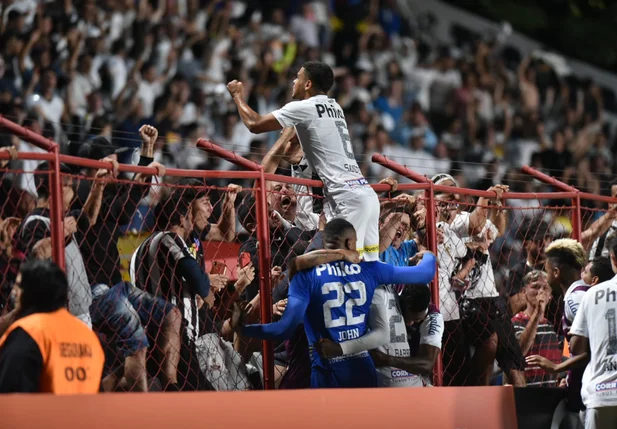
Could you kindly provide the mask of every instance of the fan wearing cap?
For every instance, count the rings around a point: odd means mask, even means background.
[[[120,226],[128,225],[136,212],[140,202],[150,191],[150,187],[141,185],[150,181],[151,176],[144,174],[136,174],[132,179],[132,183],[119,183],[115,181],[107,185],[103,196],[100,213],[97,223],[89,229],[78,234],[81,249],[89,255],[85,262],[89,278],[94,283],[112,286],[122,281],[122,275],[120,269],[120,257],[117,244],[120,236]],[[97,137],[80,145],[78,152],[79,157],[95,160],[100,160],[105,158],[117,161],[117,155],[128,149],[113,146],[105,137]],[[138,165],[152,167],[158,169],[158,175],[164,175],[165,169],[161,164],[154,162],[153,157],[154,146],[158,137],[157,128],[147,125],[140,127],[140,136],[142,140],[141,153]],[[72,208],[80,208],[85,202],[93,183],[91,179],[95,173],[95,169],[84,169],[83,173],[89,180],[81,180],[77,189],[77,194]]]

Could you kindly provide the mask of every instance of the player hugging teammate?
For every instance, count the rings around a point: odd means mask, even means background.
[[[293,82],[292,101],[278,110],[263,116],[252,110],[244,100],[242,82],[230,81],[228,88],[242,120],[251,132],[259,133],[295,127],[294,143],[300,145],[308,168],[322,180],[328,221],[323,232],[324,249],[300,256],[289,263],[290,284],[287,307],[281,320],[272,324],[243,326],[244,317],[250,309],[247,304],[235,308],[231,326],[241,335],[264,339],[287,339],[302,322],[311,348],[311,387],[376,387],[378,383],[374,362],[367,352],[392,343],[388,311],[396,311],[401,338],[406,338],[396,295],[393,299],[380,285],[401,284],[418,284],[421,289],[409,292],[410,300],[404,301],[403,312],[409,315],[410,323],[430,332],[436,332],[428,303],[430,296],[426,284],[433,279],[436,268],[435,256],[427,252],[418,265],[413,267],[396,267],[379,262],[379,223],[380,205],[376,194],[362,175],[355,158],[343,110],[336,101],[326,96],[334,81],[333,70],[322,62],[306,62]],[[387,349],[373,352],[375,361],[386,367],[394,367],[389,371],[391,380],[395,369],[401,368],[420,373],[430,373],[436,353],[432,353],[430,367],[425,372],[425,360],[415,362],[406,346],[399,356],[387,356]],[[402,375],[411,382],[412,374],[398,369],[397,377]],[[356,250],[365,260],[360,262]]]

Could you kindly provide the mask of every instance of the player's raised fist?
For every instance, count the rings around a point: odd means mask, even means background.
[[[236,80],[232,80],[234,81],[229,82],[227,86],[227,88],[232,98],[238,95],[242,95],[243,91],[243,83]]]

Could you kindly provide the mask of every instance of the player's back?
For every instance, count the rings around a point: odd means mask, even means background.
[[[341,261],[319,266],[308,272],[302,273],[305,277],[304,281],[310,283],[310,299],[305,316],[304,324],[311,351],[311,358],[313,370],[313,386],[317,387],[371,387],[377,384],[374,366],[367,351],[334,359],[322,359],[313,347],[318,340],[325,338],[338,343],[359,338],[368,332],[368,315],[374,293],[378,285],[372,266],[376,262],[363,262],[359,264],[352,264]],[[316,376],[321,379],[315,381]]]
[[[343,110],[335,100],[324,95],[317,95],[304,100],[291,102],[273,113],[279,122],[285,126],[295,126],[297,135],[308,163],[324,182],[326,190],[331,194],[344,189],[349,189],[366,185],[365,181],[355,158]]]

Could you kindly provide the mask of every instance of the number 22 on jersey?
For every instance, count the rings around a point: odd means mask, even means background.
[[[330,282],[323,284],[321,291],[323,295],[328,295],[335,291],[335,297],[327,300],[323,303],[323,308],[324,322],[326,329],[331,329],[343,327],[351,327],[363,324],[366,318],[365,314],[354,315],[354,307],[360,307],[366,304],[367,299],[366,288],[365,284],[361,281],[355,281],[350,283]],[[338,332],[338,338],[334,340],[343,341],[356,338],[360,336],[360,332],[357,328]]]

